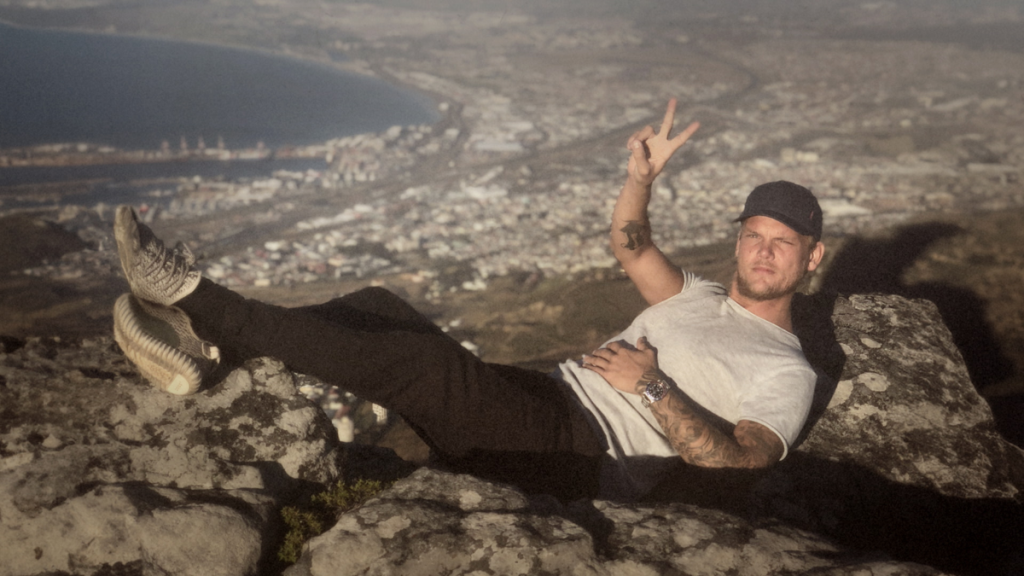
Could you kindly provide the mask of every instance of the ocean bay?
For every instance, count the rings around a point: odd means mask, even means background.
[[[371,77],[337,70],[323,64],[262,52],[202,44],[137,37],[23,28],[0,23],[0,149],[60,142],[90,142],[125,149],[158,149],[165,139],[176,147],[182,137],[193,145],[200,136],[211,146],[220,136],[230,148],[255,147],[259,141],[272,148],[313,143],[350,134],[382,130],[390,126],[432,122],[437,116],[429,99]]]
[[[265,149],[269,155],[277,149],[321,143],[339,137],[384,130],[395,125],[433,124],[439,116],[430,98],[372,77],[343,71],[325,64],[259,51],[160,39],[20,27],[0,22],[0,149],[25,148],[61,143],[81,143],[124,150],[162,150],[177,155],[202,148],[238,150]],[[278,159],[262,162],[245,161],[161,162],[146,165],[146,175],[181,176],[220,170],[231,175],[261,176],[283,167]],[[32,168],[0,168],[0,186],[74,179],[84,168],[55,166]],[[116,181],[127,181],[140,171],[137,165],[111,163],[86,170]],[[308,167],[324,166],[323,158],[306,160]]]

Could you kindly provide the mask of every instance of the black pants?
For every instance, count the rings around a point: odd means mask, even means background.
[[[321,305],[299,308],[284,308],[247,299],[204,278],[197,290],[176,304],[188,314],[198,335],[222,348],[226,355],[242,359],[263,356],[275,357],[293,370],[313,376],[401,414],[445,464],[464,472],[517,484],[528,491],[550,493],[565,499],[596,495],[598,468],[604,445],[586,413],[562,383],[540,372],[481,361],[397,296],[381,288],[367,288]]]

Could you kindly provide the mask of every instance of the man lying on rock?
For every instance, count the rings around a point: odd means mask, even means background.
[[[115,339],[144,376],[161,389],[174,394],[195,393],[223,350],[238,358],[274,356],[295,372],[312,375],[401,414],[430,446],[439,463],[455,469],[569,499],[579,497],[631,499],[644,495],[679,461],[706,467],[764,468],[784,458],[803,426],[812,400],[815,377],[792,330],[790,303],[800,280],[819,265],[825,248],[820,244],[822,216],[817,200],[807,188],[783,181],[757,186],[746,199],[735,249],[737,268],[729,289],[676,268],[653,243],[647,212],[653,182],[670,158],[698,128],[697,122],[670,139],[676,105],[670,100],[659,132],[649,126],[629,137],[628,175],[612,215],[611,246],[621,265],[650,305],[626,330],[580,361],[566,361],[552,374],[483,362],[396,296],[380,288],[367,288],[315,307],[283,308],[247,299],[200,276],[191,253],[181,243],[171,251],[124,205],[116,213],[115,232],[120,259],[132,292],[119,298],[114,309]]]

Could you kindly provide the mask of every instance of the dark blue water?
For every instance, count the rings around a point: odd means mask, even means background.
[[[59,142],[87,142],[127,149],[158,149],[164,139],[176,148],[182,136],[193,146],[200,135],[210,147],[220,138],[231,149],[255,147],[260,140],[270,148],[315,143],[350,134],[381,131],[392,125],[432,123],[438,118],[432,103],[425,97],[372,78],[338,71],[325,65],[260,52],[189,43],[131,37],[20,28],[0,23],[0,149]]]

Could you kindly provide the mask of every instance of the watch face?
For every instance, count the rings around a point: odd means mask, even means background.
[[[663,398],[668,392],[668,387],[666,383],[660,380],[656,380],[649,383],[641,394],[642,400],[644,405],[649,407],[653,403],[657,402]]]

